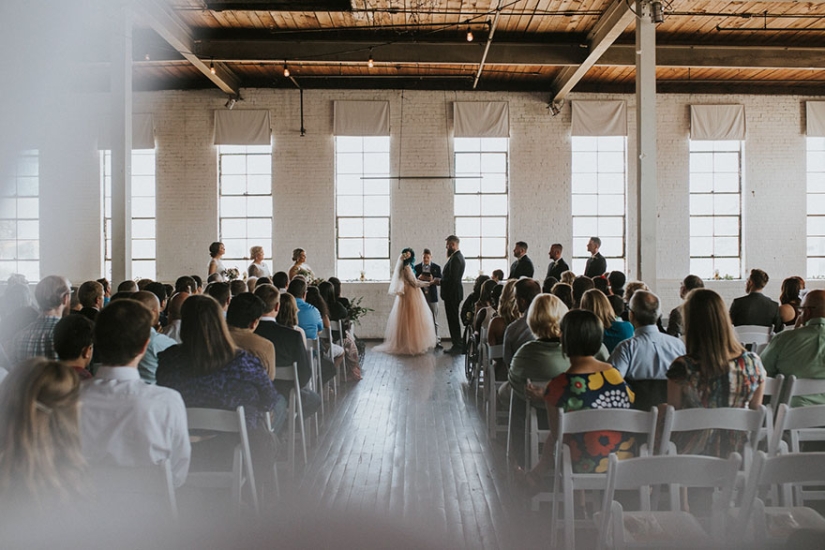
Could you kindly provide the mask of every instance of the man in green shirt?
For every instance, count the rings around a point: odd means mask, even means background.
[[[769,376],[780,374],[787,376],[794,375],[799,379],[825,379],[825,290],[811,290],[805,297],[801,306],[803,326],[797,329],[776,334],[761,355],[762,362]],[[801,397],[795,397],[792,402],[792,406],[818,405],[825,404],[825,393]]]

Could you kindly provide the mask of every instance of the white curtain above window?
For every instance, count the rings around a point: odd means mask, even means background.
[[[577,100],[572,102],[572,118],[571,135],[581,137],[618,136],[626,137],[628,133],[627,124],[626,101],[581,101]]]
[[[806,101],[806,112],[807,124],[806,135],[809,137],[825,137],[825,102],[819,101]]]
[[[509,104],[505,102],[454,102],[454,138],[509,137]]]
[[[388,101],[334,101],[334,136],[390,136],[390,109]]]
[[[691,105],[690,140],[744,140],[746,131],[745,122],[745,113],[743,105]]]
[[[271,131],[270,112],[266,110],[215,110],[215,145],[271,145]]]

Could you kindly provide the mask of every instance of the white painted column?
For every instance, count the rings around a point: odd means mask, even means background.
[[[112,150],[112,277],[114,286],[132,277],[131,268],[131,160],[132,138],[132,20],[130,8],[126,1],[113,8],[111,75],[111,91],[112,105],[110,123]]]
[[[636,23],[636,132],[638,156],[637,161],[637,252],[636,278],[646,282],[654,292],[657,279],[656,261],[657,245],[657,175],[656,64],[656,46],[655,25],[650,18],[650,3],[645,0],[636,0],[636,9],[639,16]]]

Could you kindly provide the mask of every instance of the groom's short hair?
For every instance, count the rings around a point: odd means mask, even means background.
[[[432,255],[430,249],[426,248],[423,251],[423,255]]]
[[[456,244],[460,244],[460,240],[458,236],[454,235],[451,235],[446,238],[446,241],[451,242],[455,242]]]

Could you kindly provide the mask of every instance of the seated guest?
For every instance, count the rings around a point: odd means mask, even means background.
[[[608,282],[610,286],[610,294],[608,294],[608,298],[617,316],[621,316],[624,313],[625,305],[623,297],[625,291],[626,277],[624,273],[620,271],[610,271],[607,276]]]
[[[104,292],[102,284],[96,281],[85,281],[79,288],[77,294],[78,299],[82,307],[77,313],[85,316],[94,322],[100,310],[102,309],[104,300]]]
[[[258,278],[256,277],[248,277],[246,282],[246,286],[247,290],[244,292],[254,293],[254,290],[257,284]]]
[[[243,405],[254,462],[267,466],[254,469],[261,479],[271,472],[275,457],[275,442],[271,432],[267,429],[265,416],[275,410],[273,429],[278,430],[285,419],[286,401],[275,388],[259,359],[245,351],[236,347],[228,331],[221,308],[212,296],[196,295],[188,298],[182,305],[181,344],[168,349],[160,354],[157,375],[158,384],[179,391],[187,407],[232,410]],[[195,445],[193,456],[193,469],[206,469],[223,461],[224,456],[232,463],[232,452],[237,442],[237,434],[221,434],[211,439]]]
[[[685,346],[687,354],[676,359],[667,372],[668,403],[676,409],[733,407],[757,409],[762,403],[765,381],[763,368],[759,356],[744,349],[738,341],[721,297],[713,290],[700,288],[690,292],[684,306]],[[747,434],[722,430],[703,430],[673,434],[679,454],[699,454],[725,458],[732,452],[741,452]]]
[[[508,326],[520,316],[515,295],[515,288],[516,280],[507,280],[503,286],[498,284],[502,289],[498,304],[496,316],[491,320],[488,332],[488,345],[493,346],[503,345],[504,341],[504,335]],[[506,380],[508,375],[508,369],[502,359],[495,359],[494,364],[496,380]]]
[[[83,383],[81,390],[82,409],[80,418],[83,453],[90,465],[147,466],[160,463],[164,458],[170,462],[175,486],[179,488],[184,482],[188,473],[191,450],[184,401],[177,391],[145,383],[139,379],[138,365],[150,343],[153,313],[138,301],[123,299],[112,303],[102,310],[95,325],[94,341],[103,365],[92,380]]]
[[[252,293],[242,293],[232,299],[228,308],[226,318],[229,332],[235,345],[255,356],[260,360],[270,379],[275,379],[275,349],[273,343],[254,333],[264,312],[264,302]]]
[[[247,271],[249,277],[270,277],[271,275],[268,265],[264,263],[265,255],[263,247],[259,246],[253,246],[250,250],[250,257],[252,262],[248,268]]]
[[[208,275],[207,281],[207,285],[218,282],[224,282],[224,278],[221,274],[216,272]],[[198,287],[196,294],[202,293],[202,289]]]
[[[560,282],[553,286],[550,293],[559,298],[565,305],[569,309],[573,309],[575,304],[572,286],[566,283],[562,283]]]
[[[795,326],[800,314],[801,298],[801,294],[805,287],[805,281],[800,277],[794,276],[785,279],[782,284],[780,298],[779,313],[782,321],[785,326]]]
[[[633,325],[626,321],[621,320],[615,313],[606,296],[600,290],[592,289],[585,292],[581,300],[581,308],[593,312],[598,317],[605,329],[603,340],[608,352],[612,352],[615,347],[622,341],[632,337],[634,333]]]
[[[594,288],[602,292],[606,297],[610,295],[610,287],[606,276],[602,275],[592,279],[594,286]]]
[[[667,401],[667,371],[674,360],[685,354],[685,346],[680,339],[660,332],[655,324],[660,315],[660,303],[658,297],[651,292],[641,290],[634,293],[630,303],[629,316],[634,329],[634,336],[619,343],[614,349],[608,361],[618,370],[633,389],[636,395],[634,408],[645,411]]]
[[[104,292],[104,308],[106,304],[107,306],[112,293],[111,284],[108,279],[104,277],[96,280],[103,286]]]
[[[39,307],[40,313],[36,320],[27,327],[18,332],[12,345],[12,353],[10,358],[15,365],[29,358],[39,356],[54,360],[59,359],[53,347],[53,332],[55,327],[70,303],[71,295],[71,286],[68,280],[60,276],[51,275],[44,278],[37,285],[35,291],[35,298]]]
[[[160,309],[159,303],[157,297],[154,293],[147,291],[140,291],[132,295],[132,299],[139,301],[151,311],[153,316],[153,323],[150,333],[150,341],[145,353],[139,363],[138,368],[141,380],[147,383],[156,384],[156,373],[158,366],[158,357],[161,352],[177,344],[175,340],[166,335],[157,332],[155,328],[158,324]]]
[[[158,325],[155,327],[158,331],[168,323],[168,316],[166,311],[168,304],[168,296],[166,286],[159,282],[153,282],[147,285],[145,290],[154,293],[158,300],[160,312],[159,316]]]
[[[235,296],[241,293],[248,291],[247,282],[241,279],[234,279],[229,282],[231,296]]]
[[[582,298],[585,292],[596,287],[591,278],[583,275],[575,278],[572,284],[573,298],[575,307],[579,309]]]
[[[350,376],[357,381],[362,379],[360,367],[360,357],[354,339],[349,330],[348,310],[341,303],[336,300],[334,293],[334,287],[332,283],[328,281],[324,281],[319,284],[318,289],[323,299],[327,306],[330,321],[343,321],[344,332],[343,341],[346,359],[346,363]],[[341,335],[338,330],[332,330],[333,337],[337,342]]]
[[[71,314],[75,314],[79,313],[83,306],[80,302],[78,296],[78,287],[71,286],[71,292],[69,312]]]
[[[88,369],[93,357],[93,341],[94,323],[84,316],[80,315],[70,315],[62,318],[56,325],[53,336],[54,348],[61,362],[75,370],[81,380],[92,379],[92,374]]]
[[[497,269],[493,271],[491,275],[491,279],[498,283],[502,282],[504,279],[504,274],[503,270],[499,269]]]
[[[779,304],[764,295],[762,291],[769,281],[767,273],[759,269],[752,269],[746,284],[746,296],[734,299],[730,308],[730,317],[734,326],[749,325],[754,325],[768,327],[773,327],[773,332],[780,332],[784,327],[779,311]]]
[[[540,294],[540,287],[537,281],[525,278],[517,281],[514,288],[515,292],[516,302],[520,317],[507,326],[503,339],[503,358],[505,366],[509,370],[514,355],[523,344],[534,339],[527,322],[526,313],[535,297]]]
[[[623,298],[624,302],[624,309],[620,317],[627,322],[629,318],[628,303],[629,304],[633,294],[638,290],[650,290],[645,283],[641,281],[632,281],[626,284],[625,291]]]
[[[479,275],[475,281],[472,293],[466,298],[461,307],[460,315],[461,322],[466,326],[472,324],[474,319],[476,310],[475,307],[480,296],[482,284],[491,278],[486,275]]]
[[[0,450],[0,498],[16,510],[23,508],[25,516],[32,511],[50,509],[45,504],[54,502],[63,513],[87,493],[84,487],[86,465],[81,450],[81,441],[78,423],[79,405],[79,379],[71,368],[59,362],[37,358],[28,360],[5,379],[0,392]],[[84,316],[77,319],[89,323]]]
[[[225,315],[232,297],[231,290],[231,286],[229,282],[210,282],[205,289],[205,294],[215,298]]]
[[[193,277],[187,276],[181,276],[176,280],[175,285],[175,292],[187,292],[193,295],[197,293],[198,289],[198,285]]]
[[[332,354],[335,364],[337,374],[337,369],[343,360],[344,349],[339,345],[332,342],[328,343],[325,337],[326,329],[330,329],[331,334],[331,326],[327,307],[326,303],[321,296],[317,286],[308,286],[305,298],[307,304],[311,305],[317,309],[321,315],[324,332],[319,334],[319,338],[322,338],[322,347],[328,352],[327,343],[332,349]]]
[[[341,281],[336,277],[330,277],[328,280],[333,286],[335,294],[336,300],[340,302],[348,311],[351,304],[348,299],[342,296],[341,289]],[[273,283],[277,285],[278,281],[275,281],[275,277],[279,275],[277,272],[273,279]]]
[[[668,321],[667,334],[676,337],[680,337],[684,333],[683,324],[682,303],[670,312]],[[689,275],[681,282],[679,294],[680,298],[684,301],[689,292],[696,288],[704,288],[704,284],[701,278],[695,275]]]
[[[297,304],[294,297],[288,293],[281,293],[279,296],[279,309],[277,313],[277,322],[282,325],[290,328],[298,332],[302,339],[304,345],[306,348],[307,341],[305,332],[298,324],[298,311]]]
[[[482,286],[479,298],[476,304],[476,313],[473,325],[476,334],[480,334],[482,329],[488,329],[493,316],[496,310],[492,307],[492,296],[493,290],[500,285],[496,282],[489,278]]]
[[[554,286],[560,282],[554,277],[550,276],[545,278],[542,284],[542,293],[551,294]]]
[[[305,342],[298,331],[283,324],[275,318],[280,318],[280,311],[282,302],[280,293],[274,285],[263,285],[256,289],[255,295],[263,301],[265,310],[254,333],[272,342],[275,348],[276,367],[288,367],[297,362],[299,384],[301,391],[303,414],[305,418],[311,416],[321,406],[321,396],[317,393],[306,388],[312,374],[312,369]],[[274,380],[273,383],[282,395],[288,395],[293,386],[292,381]],[[293,315],[297,324],[297,306]],[[294,304],[294,298],[288,294],[284,294],[291,300]]]
[[[139,290],[136,282],[132,280],[125,280],[120,283],[117,288],[117,292],[136,292]]]
[[[142,291],[146,289],[147,286],[153,282],[152,279],[146,278],[142,278],[137,281],[138,291]]]
[[[181,342],[180,337],[181,313],[182,304],[191,294],[187,292],[178,292],[177,294],[173,295],[169,302],[168,311],[168,324],[160,332],[179,343]]]
[[[199,275],[195,274],[189,276],[194,280],[195,284],[195,293],[198,294],[202,294],[204,289],[204,284],[203,280]]]
[[[299,278],[291,280],[287,289],[289,293],[295,298],[298,309],[298,325],[303,329],[305,334],[308,339],[317,339],[319,332],[323,331],[324,327],[323,319],[319,310],[314,306],[306,302],[306,298],[308,286],[305,280]]]
[[[289,276],[284,272],[280,271],[275,273],[272,277],[269,283],[274,285],[281,293],[285,293],[289,282]],[[259,284],[265,284],[266,280],[265,282],[259,282]],[[332,282],[332,278],[330,278],[330,282]],[[340,286],[340,280],[339,282],[339,288]]]
[[[565,271],[561,274],[560,282],[565,284],[572,285],[576,278],[575,273],[569,270]]]
[[[611,408],[628,409],[633,403],[634,395],[620,374],[612,365],[596,359],[595,355],[602,347],[603,326],[595,314],[586,310],[572,310],[563,317],[561,328],[563,350],[569,358],[570,365],[568,369],[548,383],[544,392],[544,399],[552,425],[556,425],[557,407],[567,412],[582,410]],[[564,443],[570,447],[573,460],[573,472],[606,472],[610,453],[616,453],[619,459],[633,457],[636,442],[634,436],[610,431],[570,434],[564,436]],[[526,482],[533,487],[538,486],[542,475],[554,465],[553,453],[555,438],[552,432],[548,435],[538,464],[526,475]],[[587,444],[592,441],[599,441],[597,445]]]
[[[786,376],[793,375],[801,379],[816,379],[825,378],[825,349],[821,346],[825,333],[825,290],[812,290],[807,293],[801,306],[802,313],[801,318],[803,326],[791,331],[784,331],[774,336],[760,356],[768,376],[782,374]],[[825,394],[793,397],[792,406],[815,405],[825,404]]]

